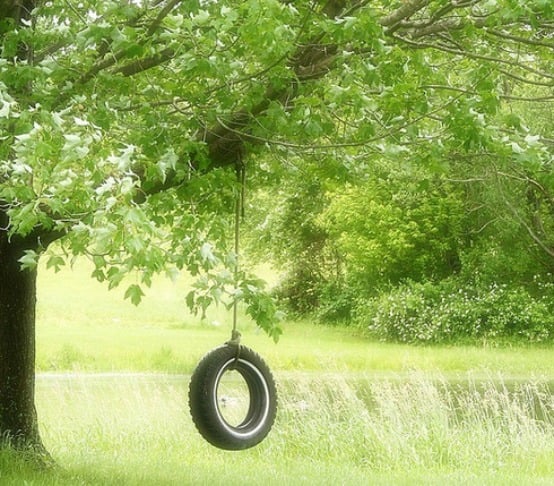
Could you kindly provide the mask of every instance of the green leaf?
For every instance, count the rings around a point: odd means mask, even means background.
[[[25,254],[18,260],[21,265],[21,270],[32,270],[36,269],[38,263],[39,255],[33,250],[25,250]]]
[[[46,265],[47,269],[54,268],[56,273],[58,273],[61,269],[61,267],[65,265],[65,261],[64,258],[58,255],[53,255],[49,257],[49,258]]]
[[[2,106],[0,109],[0,118],[8,118],[10,113],[10,103],[7,102],[3,100],[1,100]]]
[[[140,286],[136,284],[131,284],[127,289],[124,296],[125,299],[130,299],[131,301],[134,305],[138,305],[141,301],[142,297],[145,295]]]
[[[118,267],[114,266],[107,271],[106,279],[107,278],[109,283],[108,287],[110,290],[116,287],[121,283],[125,276],[125,272]]]
[[[189,292],[186,297],[186,304],[190,311],[193,312],[194,312],[195,306],[195,298],[196,292],[193,290]]]

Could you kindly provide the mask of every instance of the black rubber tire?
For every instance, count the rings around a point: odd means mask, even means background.
[[[242,450],[255,446],[267,436],[274,422],[277,409],[277,394],[274,379],[267,365],[259,355],[245,346],[241,346],[237,360],[237,346],[233,344],[225,344],[211,351],[203,357],[192,375],[189,387],[189,403],[192,419],[201,435],[211,444],[224,450]],[[234,425],[228,424],[219,409],[218,400],[218,387],[224,372],[234,370],[241,374],[248,387],[250,397],[248,411],[240,424]]]

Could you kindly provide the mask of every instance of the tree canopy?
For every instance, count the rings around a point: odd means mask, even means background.
[[[3,135],[0,150],[0,206],[5,237],[35,238],[20,261],[30,267],[49,242],[63,236],[63,251],[49,257],[48,266],[58,268],[69,254],[90,254],[96,265],[95,276],[115,286],[129,270],[140,268],[146,285],[152,272],[188,267],[194,271],[225,259],[224,228],[216,216],[232,202],[233,180],[224,169],[244,162],[252,151],[272,148],[271,170],[278,171],[283,159],[326,153],[348,173],[361,174],[375,160],[386,157],[426,164],[474,163],[485,158],[497,168],[503,160],[518,161],[522,171],[539,170],[549,158],[547,133],[529,130],[517,116],[500,109],[510,101],[535,102],[552,100],[552,7],[548,1],[450,1],[410,0],[395,2],[340,1],[152,1],[13,2],[4,0],[1,17],[0,120]],[[126,291],[137,302],[143,290],[136,284]]]

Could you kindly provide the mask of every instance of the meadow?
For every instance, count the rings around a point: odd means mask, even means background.
[[[224,309],[213,309],[204,322],[185,311],[186,279],[156,281],[139,308],[122,299],[123,289],[111,291],[88,278],[91,269],[82,261],[72,271],[40,272],[37,341],[37,406],[44,442],[60,467],[49,471],[37,471],[6,451],[0,452],[0,484],[42,485],[219,485],[288,485],[491,484],[536,485],[554,483],[554,348],[550,346],[496,345],[488,343],[472,346],[409,346],[371,342],[347,328],[321,327],[308,322],[284,322],[284,337],[276,345],[244,318],[240,320],[243,342],[261,354],[272,369],[279,389],[279,413],[272,432],[260,446],[243,452],[223,452],[207,444],[195,430],[188,413],[187,392],[189,375],[202,355],[230,337],[230,314]]]

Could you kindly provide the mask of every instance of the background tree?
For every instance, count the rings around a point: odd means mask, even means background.
[[[540,166],[547,162],[546,140],[496,117],[506,95],[504,79],[509,79],[513,94],[529,86],[550,86],[552,8],[548,2],[411,0],[395,2],[339,1],[268,1],[222,2],[173,0],[56,2],[3,0],[0,4],[0,436],[14,445],[42,449],[34,406],[34,311],[37,258],[50,248],[46,266],[56,268],[77,255],[88,255],[95,264],[94,276],[114,287],[129,271],[140,271],[141,281],[127,288],[126,297],[138,302],[153,273],[188,268],[193,274],[203,270],[208,274],[189,303],[200,308],[221,295],[221,286],[228,283],[229,299],[245,298],[250,313],[274,336],[273,309],[254,288],[249,277],[240,278],[238,293],[226,275],[214,269],[233,260],[225,243],[226,213],[235,188],[235,168],[247,161],[252,166],[258,152],[272,146],[276,151],[302,154],[302,163],[320,152],[328,153],[322,164],[334,158],[348,171],[362,172],[382,154],[401,154],[407,162],[434,163],[438,160],[470,161],[501,152],[506,160],[532,159]]]
[[[387,32],[402,43],[392,43],[386,36],[382,52],[377,47],[356,82],[350,84],[353,62],[335,80],[330,72],[318,99],[328,99],[336,129],[334,141],[327,143],[327,156],[313,164],[328,167],[327,179],[332,176],[337,182],[332,189],[320,180],[324,173],[304,169],[310,153],[303,157],[304,177],[319,177],[322,194],[311,194],[311,200],[330,201],[330,209],[308,205],[303,212],[314,239],[303,243],[307,233],[299,229],[296,234],[281,210],[291,204],[306,184],[300,175],[300,186],[290,188],[276,208],[278,215],[267,218],[268,238],[260,240],[280,251],[295,247],[294,255],[303,255],[297,244],[308,252],[320,234],[318,258],[295,258],[302,271],[290,275],[283,288],[294,290],[294,303],[311,302],[311,310],[326,315],[342,308],[340,315],[348,315],[356,300],[367,298],[388,284],[409,278],[421,281],[460,272],[464,281],[501,282],[532,286],[536,274],[548,279],[552,263],[549,242],[551,140],[548,136],[549,111],[551,79],[550,8],[538,3],[467,2],[464,15],[460,9],[463,2],[435,10],[435,16],[445,15],[444,22],[416,19],[432,10],[432,2],[406,2],[403,10],[416,9]],[[342,271],[338,277],[325,272],[326,254],[339,255]],[[416,236],[427,204],[427,230]],[[479,35],[478,48],[470,48],[472,36]],[[299,171],[292,160],[293,179]],[[349,176],[335,169],[340,163]],[[530,21],[526,36],[523,19]],[[414,218],[414,209],[420,213],[418,224]],[[329,152],[336,154],[332,164]],[[352,285],[343,285],[346,277]],[[424,30],[415,33],[416,25]]]

